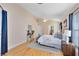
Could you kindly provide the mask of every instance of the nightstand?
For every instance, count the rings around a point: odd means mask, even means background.
[[[75,47],[71,44],[73,43],[69,43],[67,44],[66,42],[62,42],[62,51],[65,57],[66,56],[75,56]]]

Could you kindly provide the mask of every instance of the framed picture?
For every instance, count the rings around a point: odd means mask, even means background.
[[[64,27],[67,27],[67,19],[65,19],[64,22]]]

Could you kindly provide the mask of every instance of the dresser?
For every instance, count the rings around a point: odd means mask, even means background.
[[[62,51],[64,56],[75,56],[75,48],[73,44],[72,43],[68,43],[68,44],[64,41],[62,41],[62,47],[61,45]]]

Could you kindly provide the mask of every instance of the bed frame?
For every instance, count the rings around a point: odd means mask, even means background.
[[[38,37],[36,40],[36,44],[37,43],[40,45],[47,47],[58,49],[58,48],[46,45],[42,44],[38,42]],[[40,37],[39,36],[39,38],[40,38]]]

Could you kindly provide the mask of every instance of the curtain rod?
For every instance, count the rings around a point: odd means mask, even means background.
[[[79,7],[75,9],[72,13],[73,13],[79,9]]]
[[[0,8],[3,10],[4,10],[2,6],[0,4]]]

